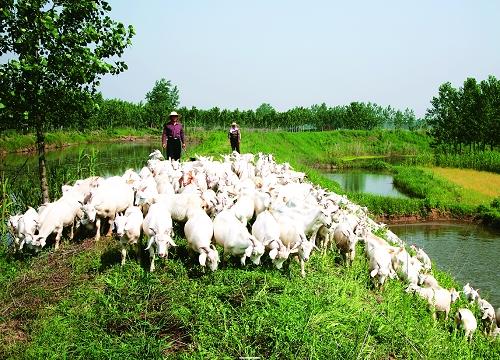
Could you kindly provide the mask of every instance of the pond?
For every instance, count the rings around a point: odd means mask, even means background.
[[[80,165],[88,166],[88,158],[80,159],[81,153],[91,155],[94,151],[96,160],[95,169],[98,175],[116,174],[122,172],[128,168],[139,168],[144,166],[151,151],[161,146],[158,142],[144,142],[105,143],[89,144],[73,146],[58,150],[51,150],[46,153],[47,169],[65,167],[77,167],[80,160]],[[35,154],[9,154],[1,158],[0,171],[11,177],[16,174],[20,176],[24,175],[37,175],[38,167],[38,156]],[[19,173],[22,169],[23,173]]]
[[[408,197],[395,188],[393,182],[393,177],[391,174],[372,172],[365,170],[354,169],[352,170],[339,171],[325,174],[325,176],[339,183],[344,190],[351,192],[359,192],[394,197],[404,198]]]
[[[73,146],[58,150],[51,150],[46,153],[47,172],[48,176],[51,198],[59,197],[61,188],[56,184],[72,183],[74,180],[92,175],[106,176],[120,174],[129,168],[139,169],[145,165],[149,154],[155,149],[160,148],[160,142],[125,142],[121,143],[102,143]],[[8,180],[9,187],[14,205],[14,211],[22,211],[28,206],[35,206],[39,204],[41,199],[38,176],[38,158],[36,154],[8,154],[0,159],[0,174]]]
[[[500,231],[487,228],[479,225],[444,223],[422,223],[418,224],[403,224],[391,225],[390,229],[408,244],[415,244],[424,249],[436,264],[438,268],[449,273],[462,284],[469,282],[472,287],[481,289],[479,293],[496,307],[500,307],[500,276],[499,272],[500,266]]]

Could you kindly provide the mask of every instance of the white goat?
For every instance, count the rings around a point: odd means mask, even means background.
[[[355,250],[358,239],[354,233],[349,225],[345,223],[339,223],[335,228],[333,234],[333,238],[336,245],[348,266],[351,265],[354,260],[355,256]]]
[[[481,320],[482,320],[484,326],[484,330],[486,334],[491,334],[496,325],[496,317],[495,310],[493,307],[487,300],[483,299],[479,299],[478,303],[482,316]]]
[[[476,301],[478,302],[480,298],[479,292],[470,286],[468,282],[465,286],[464,284],[463,291],[465,296],[470,303],[472,303]]]
[[[89,203],[82,206],[82,210],[86,213],[91,222],[95,222],[96,228],[95,241],[99,240],[100,236],[101,218],[108,219],[109,225],[107,236],[111,235],[114,219],[117,213],[125,211],[128,207],[133,206],[134,198],[134,193],[132,189],[121,177],[108,179],[96,189],[92,193],[91,198]]]
[[[457,328],[462,327],[465,332],[465,337],[471,342],[473,334],[477,328],[477,323],[476,319],[473,314],[469,309],[461,308],[456,313],[455,320]]]
[[[170,215],[168,204],[161,202],[151,204],[148,213],[144,219],[142,227],[144,235],[149,238],[146,250],[149,250],[150,258],[151,259],[150,268],[151,272],[155,270],[155,254],[157,253],[160,258],[164,258],[168,257],[168,251],[171,246],[177,246],[171,237],[172,235],[172,219]]]
[[[216,243],[224,247],[224,256],[232,255],[241,256],[241,264],[244,265],[247,257],[251,259],[254,264],[259,265],[261,256],[265,253],[265,246],[252,235],[248,231],[244,225],[237,219],[232,211],[228,210],[223,210],[214,218],[214,236]]]
[[[305,278],[305,262],[308,260],[313,249],[317,249],[317,247],[312,241],[308,241],[304,232],[304,227],[303,223],[297,222],[295,218],[288,217],[286,214],[282,213],[281,214],[273,212],[273,215],[277,221],[280,227],[280,238],[284,246],[290,248],[290,254],[296,253],[298,254],[301,268],[301,276]]]
[[[435,278],[435,277],[429,274],[419,274],[418,279],[418,285],[422,286],[423,287],[438,288],[440,287],[438,282]]]
[[[64,226],[65,227],[70,227],[70,239],[73,239],[73,231],[76,215],[81,212],[82,195],[78,194],[74,191],[70,191],[54,202],[47,205],[43,212],[40,214],[38,235],[35,236],[32,244],[35,248],[39,249],[44,247],[48,236],[53,233],[56,233],[55,244],[55,250],[59,249],[59,244]]]
[[[451,305],[451,303],[455,302],[459,297],[458,292],[454,289],[449,290],[440,288],[436,289],[432,288],[423,288],[419,286],[411,283],[407,289],[407,292],[412,292],[416,293],[424,299],[427,300],[428,304],[432,307],[433,311],[433,318],[436,319],[436,312],[445,312],[445,320],[447,320]]]
[[[126,260],[127,250],[127,245],[137,245],[140,237],[143,220],[143,215],[139,207],[135,206],[131,206],[126,210],[124,215],[116,215],[114,222],[114,227],[119,238],[121,246],[121,264],[124,265]]]
[[[165,160],[163,155],[160,150],[156,149],[151,153],[149,155],[149,159],[154,160],[161,160],[159,161]]]
[[[283,264],[288,258],[291,250],[285,246],[280,239],[280,227],[278,223],[268,210],[264,210],[258,214],[254,223],[252,226],[252,235],[266,247],[269,251],[269,256],[276,268],[281,269]]]
[[[385,282],[388,277],[392,277],[394,272],[392,268],[392,258],[388,251],[383,247],[375,245],[371,243],[366,245],[374,248],[369,250],[369,264],[370,276],[376,280],[375,285],[378,286],[382,286]]]
[[[231,208],[236,218],[241,221],[245,226],[249,220],[253,217],[255,206],[254,191],[250,189],[243,189],[240,194],[236,202]]]
[[[172,201],[170,205],[170,212],[173,220],[180,222],[186,222],[188,219],[188,210],[197,209],[197,208],[202,209],[203,205],[203,202],[199,195],[192,193],[182,193],[178,194],[174,194],[172,197]]]
[[[430,257],[428,256],[422,248],[418,248],[414,245],[411,245],[411,249],[413,249],[416,253],[416,257],[423,265],[423,269],[427,272],[431,270],[432,265]]]
[[[184,230],[189,248],[198,253],[200,253],[198,259],[201,266],[205,267],[208,259],[208,264],[211,270],[213,271],[217,270],[219,260],[219,256],[215,246],[211,244],[214,232],[214,228],[213,223],[209,216],[201,209],[194,209],[194,211],[190,211],[187,221],[184,226]]]
[[[18,218],[17,230],[17,234],[14,238],[15,250],[20,251],[22,250],[24,245],[29,245],[32,243],[34,235],[38,228],[39,224],[39,215],[37,211],[30,206],[27,211],[23,215]],[[10,224],[10,218],[9,221]]]

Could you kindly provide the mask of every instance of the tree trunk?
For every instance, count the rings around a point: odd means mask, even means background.
[[[42,197],[42,203],[46,203],[50,201],[49,196],[47,177],[45,157],[45,153],[44,134],[41,128],[40,122],[38,123],[37,130],[37,144],[39,163],[39,175]]]

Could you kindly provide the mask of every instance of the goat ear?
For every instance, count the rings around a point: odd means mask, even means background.
[[[375,269],[371,271],[370,274],[370,275],[372,278],[376,276],[378,272],[378,271],[379,270]]]
[[[207,256],[206,252],[202,252],[199,256],[199,261],[200,265],[204,267],[206,266],[206,262]]]
[[[278,250],[276,249],[272,249],[269,253],[270,258],[273,260],[275,259],[278,253]]]

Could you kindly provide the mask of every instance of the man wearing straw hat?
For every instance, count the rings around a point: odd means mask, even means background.
[[[184,150],[186,148],[184,136],[183,126],[178,121],[179,116],[177,112],[173,111],[169,114],[169,123],[164,125],[162,136],[162,146],[165,150],[166,147],[167,159],[179,160],[181,156],[181,146]]]
[[[231,128],[230,128],[228,133],[228,137],[230,141],[232,151],[236,151],[240,154],[240,146],[241,134],[240,130],[235,122],[231,123]]]

